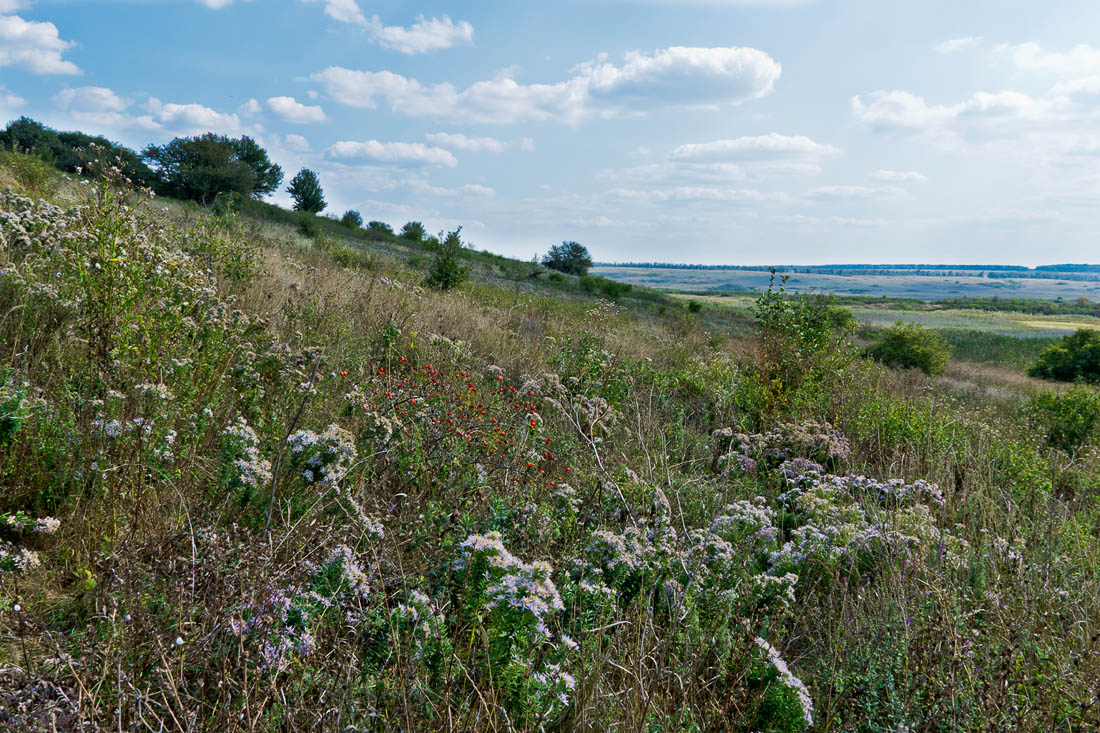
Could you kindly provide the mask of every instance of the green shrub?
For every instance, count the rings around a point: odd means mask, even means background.
[[[465,281],[469,273],[469,267],[461,264],[462,254],[462,245],[459,235],[462,227],[458,227],[455,231],[448,233],[437,251],[425,282],[430,287],[437,290],[445,291],[453,289]]]
[[[628,283],[624,283],[598,276],[582,275],[578,281],[581,289],[590,294],[600,294],[611,299],[617,299],[632,291],[632,285]]]
[[[1025,413],[1042,427],[1046,433],[1048,445],[1072,454],[1078,452],[1095,433],[1100,420],[1100,393],[1085,386],[1074,386],[1063,392],[1047,391],[1034,396],[1025,407]]]
[[[869,356],[875,360],[894,368],[916,368],[929,375],[943,374],[950,359],[951,346],[938,334],[915,323],[904,323],[900,321],[893,326],[885,328],[868,350]]]
[[[1045,379],[1061,381],[1082,381],[1092,383],[1100,383],[1100,332],[1080,328],[1076,333],[1065,337],[1059,342],[1051,345],[1040,355],[1038,361],[1029,371],[1029,375]]]
[[[362,217],[357,210],[348,210],[341,218],[341,223],[349,228],[354,229],[361,227],[363,223]]]
[[[692,300],[688,302],[687,307],[689,312],[695,314],[699,313],[702,309],[702,305],[699,301]]]
[[[320,227],[316,217],[309,213],[304,211],[299,213],[298,222],[298,231],[304,236],[312,239],[316,239],[320,233]]]

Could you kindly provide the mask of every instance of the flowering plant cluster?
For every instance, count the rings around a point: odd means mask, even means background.
[[[246,500],[271,481],[271,463],[260,453],[260,442],[254,430],[243,416],[223,430],[222,454],[223,460],[223,476],[229,488],[240,491]]]
[[[316,634],[322,621],[339,619],[347,626],[355,626],[362,622],[364,607],[371,593],[371,588],[366,574],[354,552],[346,545],[338,545],[330,551],[326,562],[318,566],[305,566],[309,575],[297,587],[277,587],[258,602],[244,604],[228,622],[232,634],[255,649],[260,669],[278,672],[284,671],[296,660],[312,655],[318,648]]]
[[[482,619],[490,635],[487,661],[490,673],[503,679],[523,680],[525,707],[537,707],[533,713],[541,717],[552,714],[568,705],[575,681],[561,666],[570,651],[578,646],[567,635],[551,631],[555,616],[566,608],[553,578],[551,565],[542,561],[527,563],[514,556],[504,545],[502,535],[494,530],[483,535],[473,534],[461,543],[454,567],[466,590],[468,609]]]
[[[0,532],[16,538],[15,542],[0,538],[0,573],[30,570],[39,566],[41,562],[38,553],[24,546],[27,536],[53,534],[60,528],[60,521],[52,517],[33,518],[20,510],[13,513],[0,513]]]
[[[340,490],[342,481],[356,460],[358,455],[353,436],[350,432],[338,425],[332,424],[320,434],[307,430],[295,432],[287,440],[295,465],[300,469],[301,475],[308,485],[316,485],[327,490]]]

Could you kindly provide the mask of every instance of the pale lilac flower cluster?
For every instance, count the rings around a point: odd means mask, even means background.
[[[576,684],[575,678],[558,664],[547,664],[543,671],[537,671],[532,674],[532,679],[542,692],[550,694],[562,705],[569,706],[570,694],[575,690]]]
[[[99,431],[104,436],[110,438],[119,438],[125,435],[148,435],[153,431],[154,425],[152,420],[138,417],[127,420],[109,419],[99,416],[91,421],[91,426]]]
[[[26,571],[39,567],[41,563],[38,553],[25,548],[20,547],[8,542],[0,540],[0,572]]]
[[[412,632],[413,650],[413,660],[422,661],[426,659],[430,645],[443,639],[445,631],[445,619],[429,596],[417,590],[410,590],[407,596],[407,603],[399,603],[390,614],[396,622],[402,622]]]
[[[359,606],[368,598],[371,591],[367,575],[351,548],[344,545],[338,545],[330,551],[324,568],[338,563],[340,582],[337,592],[327,596],[312,590],[300,591],[277,588],[259,603],[244,605],[238,615],[229,621],[230,631],[239,638],[257,641],[261,668],[278,672],[284,670],[296,656],[306,656],[316,651],[316,642],[311,630],[319,615],[332,609],[342,611],[346,623],[352,627],[363,621]],[[315,575],[323,568],[311,567]]]
[[[754,642],[764,652],[767,662],[776,672],[780,683],[795,693],[801,707],[804,721],[807,726],[813,726],[813,702],[808,690],[801,680],[792,673],[778,651],[771,644],[761,637],[755,637]]]
[[[748,540],[755,551],[763,551],[772,546],[777,539],[778,533],[774,523],[776,515],[775,511],[767,505],[763,497],[756,497],[753,501],[738,500],[726,506],[721,514],[713,520],[709,530],[734,545],[740,545]]]
[[[759,574],[751,577],[753,597],[758,608],[789,609],[795,602],[795,595],[794,590],[798,580],[798,575],[788,572],[781,576],[769,574]]]
[[[266,600],[257,604],[245,604],[239,617],[230,620],[230,631],[239,638],[249,638],[259,641],[260,668],[277,672],[285,670],[296,656],[306,656],[316,650],[316,642],[309,628],[311,616],[303,598],[289,595],[282,589],[276,589]]]
[[[42,534],[53,534],[60,526],[60,520],[52,517],[33,518],[21,511],[10,514],[0,514],[0,525],[9,531],[22,533],[26,532]]]
[[[318,434],[308,430],[299,431],[290,436],[287,441],[294,459],[302,469],[301,475],[307,483],[317,485],[327,489],[340,489],[340,483],[357,459],[357,450],[351,433],[337,425],[333,424],[328,426],[323,433]]]
[[[544,561],[525,563],[514,556],[504,547],[500,533],[493,531],[485,535],[472,535],[460,545],[461,553],[455,563],[456,569],[463,570],[469,567],[475,559],[481,558],[487,562],[486,579],[491,581],[485,591],[486,602],[485,607],[490,610],[501,608],[529,612],[535,621],[537,630],[549,638],[549,633],[545,621],[555,612],[564,610],[564,604],[552,578],[552,567]]]
[[[162,383],[153,384],[153,382],[136,386],[135,390],[139,396],[146,397],[150,397],[164,401],[173,400],[173,395],[166,385]]]
[[[761,460],[771,467],[794,458],[804,458],[818,464],[833,464],[842,462],[851,456],[851,448],[846,438],[828,423],[805,422],[794,424],[785,424],[765,433],[751,434],[732,433],[729,429],[714,432],[714,437],[719,439],[718,449],[731,448],[728,452],[718,457],[718,466],[727,472],[736,465],[745,474],[755,473]]]
[[[254,490],[266,485],[271,479],[271,463],[260,453],[258,436],[243,417],[239,417],[237,422],[229,426],[223,431],[224,449],[232,477],[240,486]]]

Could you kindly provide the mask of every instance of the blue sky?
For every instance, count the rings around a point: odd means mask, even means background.
[[[135,148],[209,130],[257,138],[291,177],[302,166],[318,171],[333,214],[351,208],[396,226],[416,218],[434,232],[463,224],[465,238],[479,248],[527,258],[564,239],[583,242],[598,260],[764,264],[852,262],[1041,263],[1100,261],[1100,5],[1094,2],[790,0],[577,0],[458,3],[336,0],[0,0],[0,120],[27,115],[59,128],[102,134]]]

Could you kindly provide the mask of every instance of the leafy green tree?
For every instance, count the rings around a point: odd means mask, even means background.
[[[895,368],[916,368],[930,375],[943,374],[950,360],[951,347],[940,335],[917,324],[898,321],[895,325],[885,328],[868,350],[868,354],[875,360]]]
[[[403,227],[399,236],[403,239],[413,241],[418,243],[423,241],[427,236],[427,232],[422,223],[418,221],[409,221]]]
[[[542,258],[542,264],[548,268],[569,274],[580,276],[586,275],[588,271],[592,266],[593,262],[586,248],[575,241],[565,241],[560,245],[552,246],[548,253]]]
[[[458,227],[455,231],[449,232],[438,246],[425,283],[434,289],[445,291],[455,288],[467,279],[469,272],[469,267],[462,264],[463,250],[460,234],[462,227]]]
[[[155,164],[158,181],[163,192],[174,197],[194,200],[205,205],[211,203],[219,194],[234,193],[258,199],[274,191],[282,180],[282,169],[268,159],[266,151],[248,137],[232,139],[226,136],[208,133],[200,136],[174,139],[166,145],[145,147],[142,158]]]
[[[320,212],[325,208],[326,204],[317,174],[311,170],[303,168],[295,175],[287,189],[294,200],[294,210],[307,212],[315,214]]]
[[[352,210],[348,210],[341,219],[341,223],[350,228],[358,228],[362,227],[363,221],[362,217],[358,211]]]
[[[62,153],[63,145],[56,131],[30,118],[24,116],[16,120],[12,121],[0,135],[0,147],[6,150],[33,154],[52,162]]]
[[[116,167],[137,186],[151,186],[155,180],[154,174],[135,152],[100,136],[93,136],[80,132],[58,132],[30,118],[23,117],[10,123],[5,130],[0,131],[0,149],[33,154],[53,164],[57,169],[84,176],[93,176],[111,167]]]
[[[1100,332],[1087,329],[1080,329],[1074,334],[1065,336],[1062,340],[1050,345],[1041,353],[1037,362],[1028,372],[1030,376],[1059,381],[1081,381],[1091,383],[1100,383]]]

